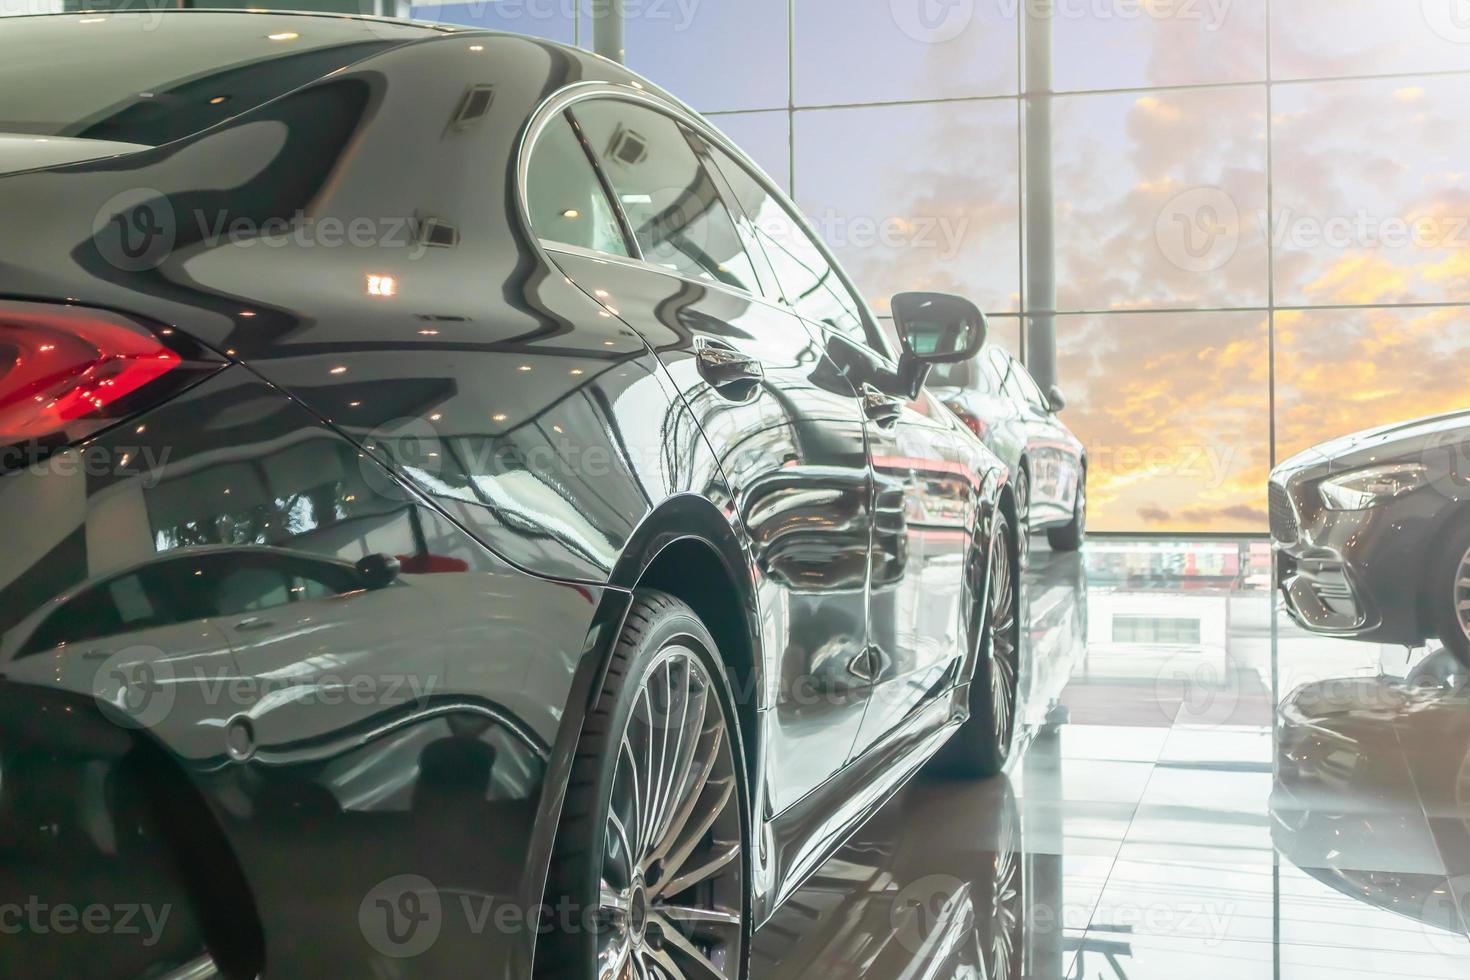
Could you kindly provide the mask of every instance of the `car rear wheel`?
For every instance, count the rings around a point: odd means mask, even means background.
[[[670,595],[647,591],[636,596],[595,706],[585,721],[555,846],[546,899],[551,931],[539,939],[538,974],[572,980],[686,980],[742,980],[746,977],[750,929],[744,809],[746,795],[736,714],[714,640],[692,610]],[[587,910],[587,914],[566,916],[561,909]]]
[[[990,551],[985,619],[980,642],[984,645],[979,655],[970,688],[971,716],[936,758],[936,766],[945,773],[964,778],[985,778],[1000,773],[1009,757],[1016,727],[1020,650],[1018,566],[1010,525],[1004,516],[997,513],[995,535]]]
[[[1442,557],[1430,574],[1429,608],[1435,630],[1447,649],[1460,664],[1470,668],[1470,523],[1449,536]]]
[[[1065,552],[1072,552],[1080,549],[1085,539],[1087,510],[1087,500],[1086,473],[1085,468],[1080,475],[1074,502],[1074,510],[1071,520],[1065,525],[1048,529],[1047,534],[1049,543],[1054,551]]]

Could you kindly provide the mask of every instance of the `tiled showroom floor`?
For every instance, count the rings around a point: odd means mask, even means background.
[[[1470,978],[1470,942],[1461,910],[1470,907],[1470,693],[1436,653],[1318,638],[1297,629],[1274,607],[1268,546],[1262,542],[1094,539],[1082,559],[1035,550],[1028,578],[1031,674],[1024,682],[1028,744],[1007,775],[980,784],[917,778],[815,875],[755,938],[755,977],[1143,979]]]

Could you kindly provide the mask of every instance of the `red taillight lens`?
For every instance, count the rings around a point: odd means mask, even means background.
[[[138,323],[111,312],[60,305],[0,302],[0,445],[78,439],[144,406],[139,402],[145,388],[158,389],[161,398],[180,389],[164,382],[166,378],[182,383],[197,378],[200,366],[188,344],[181,348]]]
[[[955,404],[947,405],[977,437],[983,439],[988,431],[988,426],[984,420],[974,415]]]

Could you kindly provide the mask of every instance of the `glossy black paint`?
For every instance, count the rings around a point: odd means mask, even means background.
[[[1450,577],[1437,581],[1445,549],[1458,543],[1470,522],[1470,416],[1460,413],[1406,422],[1348,435],[1308,449],[1276,466],[1270,477],[1271,529],[1277,556],[1277,578],[1288,612],[1298,624],[1314,632],[1413,646],[1437,636],[1458,652],[1466,649],[1470,638],[1440,632],[1435,615],[1440,605],[1449,606],[1453,595]],[[1324,480],[1364,468],[1400,463],[1425,467],[1425,485],[1374,507],[1358,510],[1328,509],[1318,489]]]
[[[1052,406],[1035,384],[1022,364],[997,345],[988,345],[974,360],[934,370],[927,382],[934,396],[977,426],[987,447],[996,453],[1013,472],[1027,472],[1030,505],[1029,522],[1033,531],[1071,521],[1079,488],[1085,488],[1086,454],[1082,444],[1058,416],[1061,406]]]
[[[191,389],[76,446],[0,476],[0,508],[12,519],[0,581],[1,853],[15,893],[80,894],[100,882],[135,903],[154,893],[180,910],[159,944],[37,944],[0,947],[0,970],[132,976],[208,953],[227,976],[525,976],[570,757],[633,588],[677,589],[711,626],[731,667],[752,772],[755,908],[761,919],[964,720],[981,623],[992,513],[1009,502],[1006,468],[931,397],[882,391],[897,365],[870,322],[867,345],[769,300],[632,261],[543,246],[528,229],[519,187],[529,122],[546,99],[575,85],[638,98],[700,130],[679,103],[607,61],[527,37],[395,28],[382,52],[187,137],[149,150],[0,176],[0,301],[71,302],[144,319],[193,338],[227,365]],[[439,939],[411,959],[364,924],[385,884],[419,874],[444,908]],[[700,362],[710,340],[760,362],[760,382],[734,386]],[[165,223],[167,245],[132,262],[123,236],[140,207]],[[324,18],[261,15],[305,35]],[[514,922],[487,929],[480,914],[505,906]]]

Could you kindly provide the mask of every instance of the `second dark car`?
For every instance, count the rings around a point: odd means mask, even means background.
[[[1024,553],[1031,532],[1044,529],[1053,550],[1074,552],[1084,542],[1087,514],[1087,455],[1081,442],[1057,416],[1066,407],[1061,391],[1054,386],[1044,394],[1024,365],[1001,346],[990,343],[974,358],[936,367],[929,379],[929,388],[1011,469],[1019,508]]]

